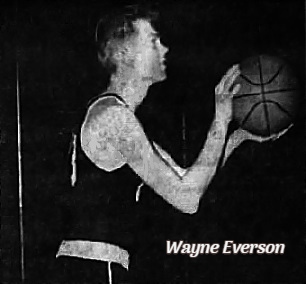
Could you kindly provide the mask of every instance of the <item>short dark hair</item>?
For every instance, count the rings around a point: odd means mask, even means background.
[[[134,23],[136,20],[143,19],[150,21],[153,24],[157,22],[158,17],[158,13],[155,6],[154,8],[152,5],[130,5],[110,12],[99,20],[96,26],[95,35],[95,40],[97,45],[98,53],[98,57],[103,66],[110,75],[116,72],[116,66],[112,60],[112,54],[107,53],[105,52],[108,44],[111,40],[123,41],[131,36],[135,31],[134,27]]]

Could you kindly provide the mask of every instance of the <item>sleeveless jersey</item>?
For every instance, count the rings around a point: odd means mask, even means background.
[[[135,197],[137,188],[141,183],[141,179],[131,170],[127,164],[123,164],[112,172],[105,171],[97,167],[86,155],[81,148],[80,137],[81,123],[77,130],[76,151],[77,177],[75,187],[71,188],[71,192],[65,197],[66,208],[69,218],[66,220],[68,228],[68,236],[64,238],[69,241],[74,239],[105,242],[119,246],[130,251],[134,243],[135,227],[137,222],[136,203]],[[91,105],[95,104],[95,111],[102,111],[108,107],[114,105],[122,104],[126,105],[122,98],[115,94],[100,95],[92,101]]]

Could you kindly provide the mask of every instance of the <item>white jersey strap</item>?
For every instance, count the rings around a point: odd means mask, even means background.
[[[109,262],[113,262],[117,263],[121,265],[128,270],[129,262],[129,253],[123,249],[118,246],[107,243],[102,242],[98,242],[79,240],[63,240],[55,257],[64,256],[68,256],[81,258],[86,259],[97,260]]]

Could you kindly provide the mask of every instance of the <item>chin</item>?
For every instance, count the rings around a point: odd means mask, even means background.
[[[163,81],[167,79],[167,75],[165,74],[161,77],[160,81]]]
[[[153,81],[155,82],[159,82],[163,81],[167,79],[167,75],[165,70],[161,71],[158,75],[157,77],[156,75]]]
[[[165,71],[164,70],[161,81],[166,80],[167,79],[167,75]]]

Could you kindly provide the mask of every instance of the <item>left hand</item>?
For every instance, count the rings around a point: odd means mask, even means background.
[[[225,162],[231,154],[235,148],[236,148],[243,142],[247,140],[251,140],[260,143],[270,141],[274,141],[276,140],[285,134],[293,125],[294,124],[290,124],[287,128],[280,132],[276,134],[273,134],[267,137],[264,137],[252,134],[249,132],[240,128],[234,131],[231,135],[227,143],[224,156],[222,163],[222,167],[223,166]]]
[[[287,127],[287,128],[280,132],[275,134],[273,134],[267,137],[263,137],[258,135],[255,135],[247,131],[240,128],[233,132],[235,133],[231,134],[234,136],[236,141],[240,141],[240,143],[246,140],[250,140],[261,143],[264,142],[270,141],[274,141],[276,140],[285,134],[293,125],[294,124],[292,124]]]

